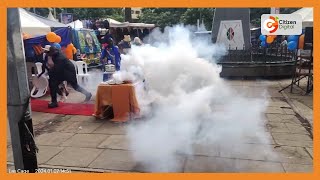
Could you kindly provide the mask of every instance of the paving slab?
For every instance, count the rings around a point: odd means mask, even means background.
[[[61,144],[61,146],[74,147],[84,147],[93,148],[97,148],[99,144],[105,140],[109,137],[109,135],[97,134],[76,134],[70,138],[66,141]]]
[[[277,132],[288,133],[290,132],[286,125],[284,123],[268,122],[267,124],[266,122],[266,126],[268,130],[268,131],[273,132]]]
[[[293,120],[291,119],[298,120],[300,122],[297,117],[296,115],[278,115],[281,119],[286,120]]]
[[[272,107],[276,107],[280,108],[284,107],[291,108],[291,107],[287,102],[281,101],[269,101],[269,102],[268,106]]]
[[[69,116],[61,115],[57,115],[52,118],[42,122],[34,126],[34,130],[36,135],[42,134],[45,133],[49,133],[59,131],[66,127],[69,123],[67,120],[71,117]]]
[[[265,87],[252,87],[248,89],[247,93],[247,97],[251,97],[262,98],[266,96],[269,97],[269,94],[267,92],[267,88]],[[264,85],[260,85],[258,86],[262,86]]]
[[[98,148],[105,148],[119,150],[133,150],[130,147],[129,141],[126,135],[110,135],[110,137],[109,137],[102,142],[102,143],[98,145]]]
[[[192,173],[192,172],[196,173],[217,172],[231,172],[229,173],[236,172],[265,172],[263,173],[272,172],[284,172],[283,168],[281,164],[281,163],[268,162],[260,161],[242,160],[238,159],[233,159],[217,157],[216,157],[215,157],[193,156],[195,157],[188,158],[188,159],[185,166],[185,172]]]
[[[266,160],[264,161],[270,160],[277,159],[277,154],[273,152],[274,145],[254,144],[233,144],[220,149],[220,156],[226,158],[244,159],[249,160]]]
[[[33,125],[35,126],[39,124],[47,121],[51,119],[55,119],[55,117],[59,115],[55,114],[45,113],[32,111],[31,113],[32,121]]]
[[[133,171],[149,173],[151,172],[154,173],[159,173],[163,172],[168,173],[172,172],[173,173],[180,173],[184,172],[184,166],[186,162],[187,158],[187,156],[183,155],[179,155],[177,154],[172,157],[171,156],[170,161],[163,159],[163,162],[159,162],[156,164],[153,163],[152,165],[149,164],[137,163],[133,170]]]
[[[290,115],[276,114],[266,114],[266,117],[269,122],[284,123],[300,124],[298,125],[302,124],[301,123],[298,118],[294,115]]]
[[[86,134],[91,133],[101,126],[104,123],[100,122],[91,122],[81,121],[73,122],[75,121],[70,121],[71,124],[69,125],[64,129],[61,132],[79,133],[83,133]]]
[[[309,153],[312,158],[313,158],[313,148],[306,148],[307,152]]]
[[[313,141],[303,141],[287,140],[279,139],[275,139],[276,144],[284,146],[302,147],[311,147],[312,149],[313,145]]]
[[[291,115],[295,115],[296,113],[291,109],[285,108],[281,108],[284,110],[285,114]]]
[[[272,133],[272,135],[276,143],[280,145],[289,146],[307,147],[313,147],[313,141],[310,136],[309,136],[305,134],[301,134],[283,133]]]
[[[276,132],[272,132],[271,134],[275,140],[280,140],[297,141],[301,142],[305,141],[309,141],[313,142],[312,141],[311,137],[305,134],[300,134],[284,133]]]
[[[308,120],[311,125],[313,125],[313,107],[310,107],[301,102],[297,100],[293,99],[292,102],[294,105],[299,111],[300,115]]]
[[[136,163],[133,159],[130,151],[118,150],[114,150],[106,149],[88,166],[91,168],[95,168],[112,170],[129,171],[133,170],[136,165]]]
[[[57,146],[59,145],[65,141],[70,138],[74,135],[74,133],[70,133],[54,132],[50,132],[52,133],[48,133],[42,134],[40,135],[35,138],[36,144],[39,145]]]
[[[64,149],[64,147],[48,146],[38,146],[39,151],[37,155],[37,158],[38,164],[43,164],[50,160],[52,158]]]
[[[271,97],[269,98],[273,101],[270,102],[279,102],[277,103],[282,102],[286,102],[287,104],[287,101],[282,97]]]
[[[283,98],[282,97],[284,96],[282,94],[277,91],[281,90],[278,88],[270,87],[272,88],[268,88],[268,92],[271,97]]]
[[[279,115],[280,119],[281,117],[282,122],[289,123],[298,124],[300,125],[301,123],[299,119],[298,119],[296,115]]]
[[[48,146],[37,146],[39,150],[37,154],[37,160],[38,164],[42,164],[48,161],[49,160],[64,149],[64,147]],[[13,154],[11,146],[10,148],[7,148],[7,161],[10,162],[14,162],[13,158]]]
[[[95,117],[91,116],[74,115],[73,115],[69,120],[69,121],[76,122],[95,122],[100,121],[102,120],[97,120]]]
[[[313,165],[309,165],[293,164],[283,163],[283,166],[286,172],[289,173],[312,173],[313,171]]]
[[[295,124],[286,123],[287,128],[288,128],[290,133],[299,134],[304,134],[309,135],[309,133],[306,129],[306,128],[301,125]]]
[[[242,86],[243,85],[243,81],[241,80],[224,80],[224,82],[230,86]]]
[[[278,107],[276,107],[268,106],[265,112],[267,114],[285,114],[284,110],[282,108]]]
[[[281,119],[282,120],[278,115],[279,114],[265,114],[266,117],[268,121],[281,123]]]
[[[49,129],[56,132],[61,132],[73,123],[74,122],[66,121],[59,120],[59,121],[52,122],[48,122],[51,124],[48,124],[47,129]]]
[[[259,160],[264,161],[281,162],[289,163],[306,164],[311,164],[314,162],[313,161],[303,148],[299,147],[293,147],[281,146],[279,147],[271,145],[251,144],[244,144],[242,145],[234,145],[233,148],[227,149],[220,151],[220,155],[221,157],[230,158],[242,159],[251,160]]]
[[[298,88],[293,88],[293,93],[292,91],[291,93],[289,88],[282,92],[282,93],[288,102],[295,112],[301,116],[304,120],[307,120],[313,127],[313,93],[306,95],[305,92]],[[306,83],[307,81],[303,79],[300,84],[305,90],[306,88]],[[281,84],[281,86],[285,86],[283,85]]]
[[[192,154],[195,155],[212,156],[219,156],[220,154],[220,147],[214,144],[194,144],[193,146],[193,150]]]
[[[250,144],[267,144],[272,145],[276,144],[272,137],[270,133],[266,133],[262,135],[256,134],[248,135],[244,135],[242,140],[241,143]]]
[[[98,128],[93,132],[92,133],[104,134],[113,135],[122,135],[126,134],[126,125],[122,124],[118,124],[110,122],[106,122]]]
[[[296,147],[282,146],[273,150],[276,152],[277,152],[278,158],[273,160],[275,161],[284,163],[297,164],[304,164],[311,165],[313,164],[313,160],[310,156],[305,150],[305,149],[301,147]]]
[[[98,149],[90,148],[83,148],[67,147],[61,152],[53,158],[46,163],[46,164],[51,165],[69,166],[76,167],[88,167],[89,164],[93,161],[101,154],[102,150]]]

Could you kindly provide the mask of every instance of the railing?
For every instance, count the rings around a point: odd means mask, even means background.
[[[260,44],[252,44],[250,48],[246,49],[245,49],[244,45],[242,49],[231,49],[231,47],[229,47],[227,55],[224,56],[219,59],[219,64],[236,63],[251,63],[255,64],[268,63],[289,63],[294,62],[294,58],[296,57],[296,51],[290,51],[288,50],[286,45],[282,46],[281,47],[279,43],[275,43],[267,47],[261,47]]]

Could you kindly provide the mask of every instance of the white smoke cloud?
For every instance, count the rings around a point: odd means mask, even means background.
[[[194,39],[188,29],[182,26],[176,26],[172,28],[166,28],[163,34],[157,30],[150,34],[151,44],[132,48],[128,55],[122,56],[121,71],[115,74],[114,78],[119,81],[130,80],[138,84],[136,90],[141,111],[144,120],[131,123],[128,127],[127,132],[134,158],[138,162],[143,164],[147,171],[158,172],[173,172],[178,171],[180,165],[179,156],[186,154],[194,154],[194,144],[219,146],[220,150],[228,150],[230,145],[246,143],[248,137],[255,137],[260,143],[268,143],[269,138],[265,135],[263,113],[268,103],[262,91],[260,98],[247,98],[243,95],[231,89],[219,76],[221,69],[215,62],[214,57],[218,57],[226,53],[225,48],[210,43],[203,39]],[[145,86],[141,83],[145,79]]]

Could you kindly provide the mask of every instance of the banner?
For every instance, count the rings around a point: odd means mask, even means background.
[[[73,14],[71,13],[61,13],[61,23],[65,24],[69,24],[69,23],[73,22]]]

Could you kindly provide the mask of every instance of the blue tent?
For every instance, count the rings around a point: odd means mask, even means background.
[[[63,47],[64,47],[71,43],[71,28],[69,27],[65,27],[67,28],[62,28],[55,31],[54,32],[61,37],[61,42],[59,44]],[[25,47],[26,49],[31,47],[35,45],[41,45],[43,48],[46,45],[50,44],[50,42],[48,42],[45,35],[41,36],[40,36],[24,40]]]

